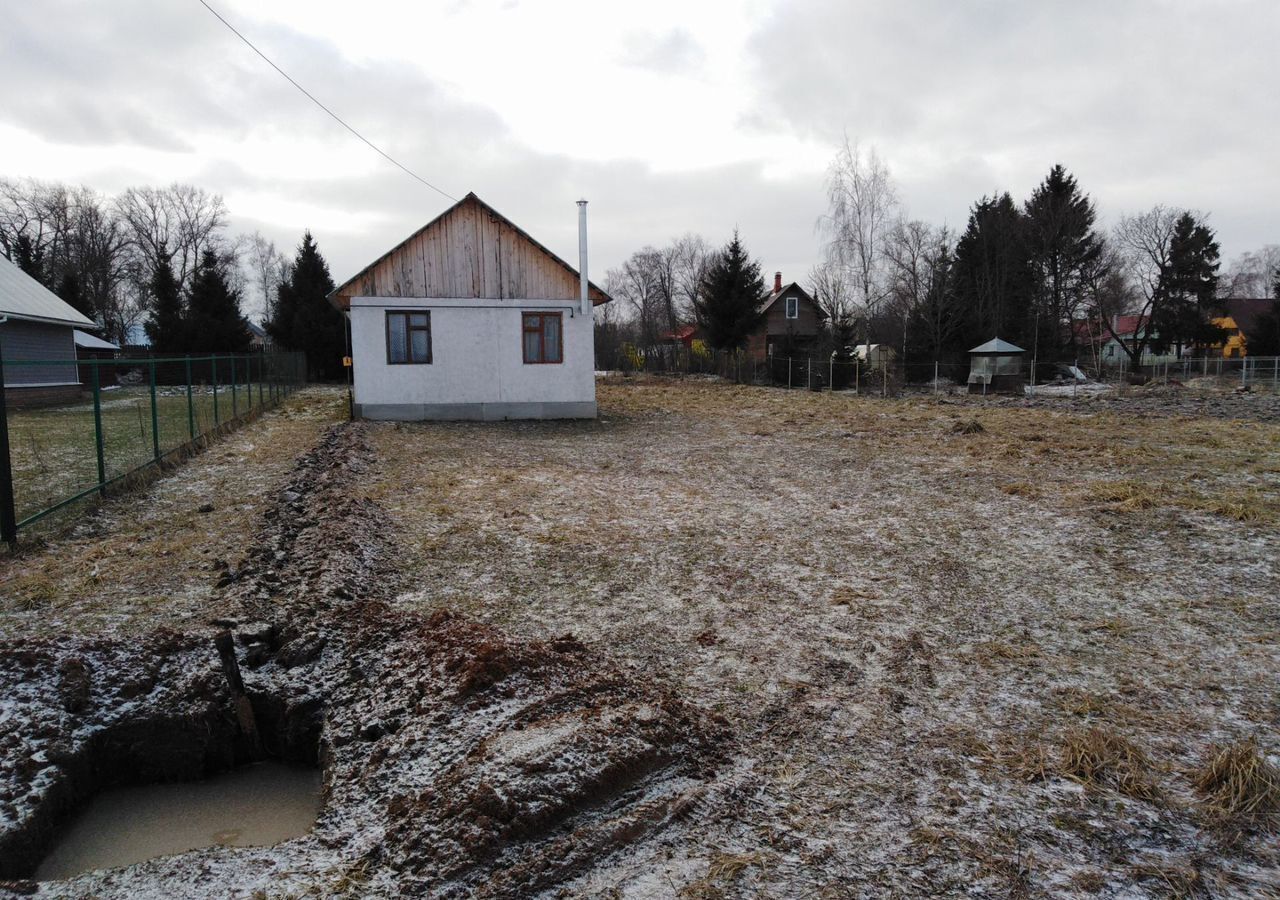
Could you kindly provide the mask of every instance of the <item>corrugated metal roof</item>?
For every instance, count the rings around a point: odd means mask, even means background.
[[[970,350],[969,353],[1023,353],[1025,350],[999,338],[995,338]]]
[[[77,329],[73,329],[73,335],[75,346],[79,348],[94,350],[106,350],[117,351],[120,349],[118,345],[86,333]]]
[[[0,257],[0,316],[8,316],[17,319],[56,323],[95,329],[99,326],[75,309],[7,259]]]

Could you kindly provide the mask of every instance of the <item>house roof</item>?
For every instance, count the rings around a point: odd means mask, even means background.
[[[1002,340],[997,337],[981,345],[970,350],[969,352],[977,354],[1018,353],[1023,353],[1025,350],[1009,342]]]
[[[473,191],[468,194],[332,290],[327,296],[331,303],[340,310],[346,310],[350,303],[350,288],[382,263],[394,255],[420,235],[427,231],[466,204],[473,203],[478,205],[492,216],[499,220],[569,273],[576,279],[580,277],[578,271],[517,225],[478,197]],[[612,301],[612,297],[588,279],[589,292],[594,306]]]
[[[121,348],[115,344],[84,332],[78,329],[73,329],[73,336],[75,346],[80,349],[117,351]]]
[[[672,331],[666,331],[659,335],[659,340],[664,341],[682,341],[690,339],[696,334],[698,327],[696,324],[686,324]]]
[[[782,287],[780,291],[772,291],[764,296],[761,300],[758,308],[760,313],[766,313],[778,299],[794,288],[798,291],[798,295],[812,304],[820,318],[826,318],[825,314],[821,308],[799,284],[794,281]]]
[[[264,339],[268,336],[266,330],[260,325],[250,320],[246,322],[247,329],[252,336],[260,339]]]
[[[100,326],[75,309],[7,259],[0,257],[0,315],[20,320],[68,325],[94,329]]]

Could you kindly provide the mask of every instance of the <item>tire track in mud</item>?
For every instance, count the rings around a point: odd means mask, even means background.
[[[360,895],[524,897],[539,894],[589,870],[606,856],[692,813],[723,755],[725,725],[661,687],[628,676],[571,637],[527,642],[446,612],[423,615],[392,609],[386,602],[398,589],[389,521],[377,504],[359,495],[360,478],[377,460],[360,424],[335,426],[298,459],[241,564],[222,568],[218,583],[239,616],[211,624],[234,632],[238,660],[264,748],[273,756],[323,765],[326,803],[317,825],[307,837],[252,851],[212,848],[43,886],[48,895],[248,896],[259,889],[309,888],[337,874]],[[6,729],[0,752],[0,877],[20,877],[33,868],[68,815],[98,789],[123,781],[197,777],[252,758],[254,744],[240,730],[209,634],[183,635],[159,631],[142,639],[0,644],[0,696],[17,698],[3,707]],[[7,888],[25,893],[35,885],[14,881]]]

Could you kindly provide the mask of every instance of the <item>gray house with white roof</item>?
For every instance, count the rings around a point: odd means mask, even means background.
[[[77,398],[81,387],[77,369],[76,329],[97,330],[99,326],[58,297],[10,261],[0,256],[0,356],[3,360],[3,380],[8,403],[15,406],[55,402]],[[66,360],[66,365],[21,365],[24,360]]]

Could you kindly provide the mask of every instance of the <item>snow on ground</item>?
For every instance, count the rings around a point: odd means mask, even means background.
[[[570,884],[569,895],[631,897],[816,896],[1162,896],[1208,890],[1216,896],[1261,896],[1280,892],[1275,832],[1249,832],[1233,844],[1192,784],[1211,746],[1253,737],[1276,764],[1280,619],[1280,430],[1274,397],[1122,389],[1100,398],[928,398],[885,400],[692,382],[604,383],[599,422],[374,424],[365,432],[378,457],[354,491],[390,515],[402,611],[447,609],[499,627],[517,639],[573,636],[615,661],[626,679],[663,686],[728,720],[731,747],[700,799],[657,836],[609,855]],[[271,491],[324,425],[309,421],[264,435],[272,416],[241,433],[259,465],[243,483],[229,442],[193,462],[192,478],[153,485],[146,504],[109,504],[98,521],[0,568],[2,636],[119,631],[208,617],[215,558],[238,564]],[[1093,734],[1133,751],[1089,777],[1067,764],[1070,749]],[[536,756],[563,736],[553,724],[495,742],[512,759]],[[394,894],[395,877],[381,871],[362,889]],[[300,872],[283,890],[331,890]],[[211,496],[214,513],[194,510]]]
[[[384,425],[371,429],[383,477],[369,489],[398,522],[406,572],[424,587],[399,598],[405,608],[449,607],[530,637],[571,632],[730,718],[737,735],[737,756],[703,818],[583,878],[580,891],[625,896],[812,896],[1030,893],[1163,895],[1171,884],[1212,884],[1218,894],[1248,896],[1280,886],[1274,842],[1259,837],[1241,849],[1215,851],[1188,774],[1213,744],[1256,735],[1269,753],[1277,752],[1278,508],[1280,429],[1269,422],[1087,410],[1067,407],[873,400],[756,388],[659,382],[602,386],[600,422]],[[1095,726],[1127,738],[1147,756],[1161,799],[1145,800],[1061,774],[1064,743],[1077,731]],[[952,426],[973,417],[985,428],[980,434],[954,434]]]

